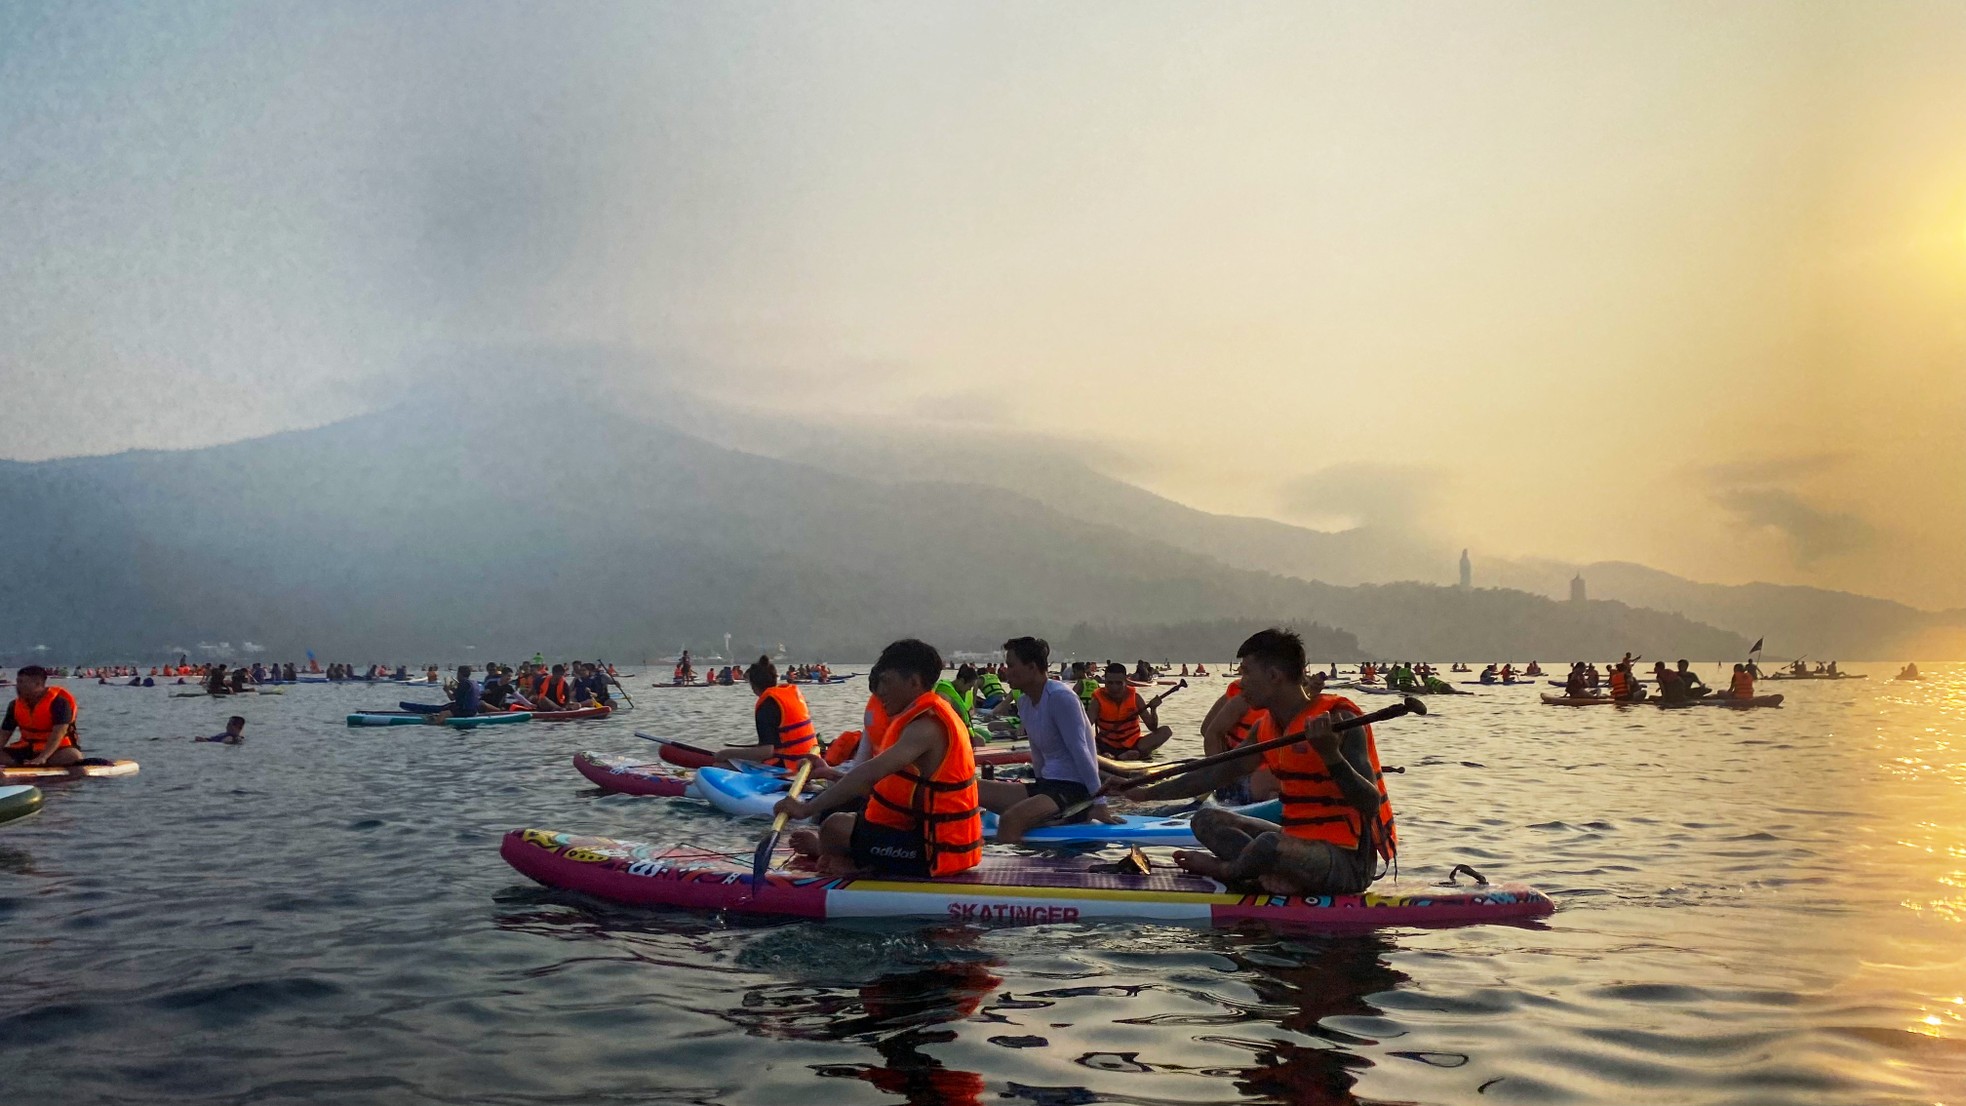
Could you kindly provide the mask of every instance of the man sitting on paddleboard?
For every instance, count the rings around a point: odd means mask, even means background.
[[[1215,755],[1240,746],[1253,734],[1264,715],[1263,711],[1253,707],[1242,698],[1242,683],[1240,679],[1231,682],[1205,716],[1201,725],[1204,755]],[[1279,793],[1277,782],[1268,770],[1259,764],[1248,775],[1242,776],[1215,792],[1216,801],[1225,805],[1243,805],[1275,798]],[[1307,677],[1306,687],[1312,698],[1321,693],[1325,674],[1319,671]]]
[[[1668,668],[1664,661],[1656,661],[1653,672],[1658,698],[1667,703],[1675,703],[1687,701],[1690,697],[1687,693],[1676,672]]]
[[[862,728],[855,730],[846,730],[825,745],[820,755],[808,758],[812,763],[812,779],[839,780],[865,760],[871,759],[886,747],[890,718],[878,695],[870,692],[880,684],[881,673],[877,666],[866,675],[870,694],[863,710]],[[816,836],[812,830],[802,829],[794,834],[794,845],[803,834],[808,841],[807,853],[816,851]]]
[[[486,675],[480,690],[480,706],[484,713],[501,713],[513,710],[531,710],[531,703],[518,691],[512,670],[496,663],[491,663],[486,666]]]
[[[1028,830],[1043,824],[1067,808],[1083,803],[1101,786],[1092,729],[1074,691],[1062,682],[1048,679],[1048,642],[1034,637],[1018,637],[1004,643],[1005,663],[1003,677],[1018,694],[1016,709],[1028,739],[1036,782],[984,780],[977,785],[981,805],[999,815],[997,841],[1008,844],[1018,844]],[[1102,821],[1116,821],[1100,803],[1070,820],[1079,823],[1093,816]]]
[[[959,666],[953,679],[938,680],[934,690],[945,698],[960,717],[967,721],[973,713],[975,705],[975,688],[978,681],[978,671],[973,664],[965,663]]]
[[[75,764],[84,759],[74,739],[78,707],[71,693],[64,688],[49,688],[47,669],[36,664],[19,669],[16,679],[16,697],[0,720],[1,763],[17,766],[62,766]]]
[[[994,665],[992,670],[985,670],[978,678],[975,707],[980,710],[992,711],[1005,701],[1008,697],[1005,684],[1000,673],[994,670]]]
[[[470,665],[462,665],[457,669],[456,688],[451,701],[442,711],[424,716],[427,724],[441,724],[447,719],[453,717],[475,717],[482,711],[482,696],[480,685],[471,678],[473,670]]]
[[[751,745],[726,747],[718,750],[717,759],[722,764],[743,760],[789,769],[800,759],[817,750],[816,730],[807,705],[796,685],[779,682],[776,669],[769,657],[761,655],[748,671],[747,679],[757,698],[754,705],[754,721],[758,741]]]
[[[596,664],[584,662],[575,662],[574,699],[577,706],[586,707],[612,707],[609,691],[609,678],[601,672]]]
[[[1104,671],[1104,681],[1093,694],[1088,712],[1095,726],[1098,754],[1117,760],[1134,761],[1146,760],[1172,736],[1172,728],[1160,725],[1155,708],[1144,704],[1136,690],[1129,684],[1125,667],[1117,662],[1111,662]]]
[[[1300,734],[1301,742],[1225,762],[1162,783],[1131,789],[1116,784],[1111,790],[1146,801],[1197,796],[1227,785],[1263,766],[1280,784],[1283,804],[1282,825],[1215,807],[1196,812],[1191,828],[1208,852],[1176,852],[1175,861],[1188,871],[1236,885],[1256,884],[1275,895],[1351,894],[1363,891],[1396,856],[1396,831],[1370,726],[1335,734],[1332,722],[1363,714],[1355,704],[1339,696],[1307,697],[1302,682],[1306,660],[1301,638],[1296,633],[1271,628],[1251,636],[1237,652],[1242,671],[1242,698],[1249,706],[1266,712],[1249,740],[1256,742]]]
[[[571,705],[572,690],[564,664],[554,664],[549,674],[541,678],[537,686],[537,694],[530,697],[536,709],[544,711],[566,711]]]
[[[773,812],[797,819],[823,819],[816,835],[798,834],[789,839],[793,849],[818,859],[821,872],[837,874],[855,870],[915,878],[952,875],[975,866],[981,858],[982,830],[976,770],[966,723],[933,688],[944,666],[935,647],[913,638],[890,643],[874,667],[879,676],[876,692],[892,719],[885,748],[808,801],[790,796],[777,802]],[[848,811],[865,795],[867,804],[859,815]]]

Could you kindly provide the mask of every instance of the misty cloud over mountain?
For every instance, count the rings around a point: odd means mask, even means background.
[[[461,659],[544,651],[632,658],[733,639],[738,652],[783,644],[807,655],[865,656],[894,636],[923,635],[949,648],[990,648],[1012,631],[1105,642],[1156,640],[1151,627],[1314,622],[1355,636],[1365,656],[1608,656],[1628,648],[1712,658],[1738,654],[1741,635],[1614,603],[1568,604],[1516,593],[1406,584],[1353,589],[1293,576],[1374,556],[1372,534],[1323,534],[1256,519],[1217,519],[1048,457],[1027,477],[991,460],[992,443],[859,441],[831,430],[833,467],[731,449],[673,427],[619,415],[599,392],[554,385],[555,403],[520,404],[497,368],[484,381],[445,378],[390,409],[323,427],[194,451],[137,453],[0,466],[0,503],[20,523],[0,539],[0,603],[11,615],[0,650],[11,654],[45,643],[66,659],[153,656],[187,640],[255,641],[277,656]],[[563,377],[543,354],[518,354],[543,380]],[[817,456],[785,420],[780,444]],[[670,417],[693,419],[702,407],[678,402]]]

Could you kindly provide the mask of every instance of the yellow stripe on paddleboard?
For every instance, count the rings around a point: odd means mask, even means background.
[[[1037,898],[1063,900],[1096,900],[1190,904],[1199,905],[1234,904],[1242,902],[1246,896],[1230,893],[1206,893],[1064,887],[1031,887],[1016,885],[973,884],[933,881],[902,882],[855,879],[838,889],[842,894],[860,891],[921,894],[943,897],[970,897]]]

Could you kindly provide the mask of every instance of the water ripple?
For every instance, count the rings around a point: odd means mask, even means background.
[[[529,885],[496,859],[500,834],[524,824],[749,848],[750,832],[691,802],[602,795],[567,765],[576,749],[643,750],[636,727],[707,743],[746,732],[742,694],[646,695],[637,714],[596,724],[477,731],[348,731],[341,716],[395,697],[354,688],[305,687],[247,704],[250,740],[238,749],[193,745],[180,738],[217,729],[230,705],[82,686],[95,747],[145,762],[134,779],[53,784],[41,815],[0,830],[0,1075],[11,1100],[126,1102],[754,1103],[1466,1103],[1933,1103],[1966,1083],[1966,670],[1934,665],[1922,684],[1794,689],[1780,712],[1575,711],[1539,707],[1533,688],[1491,689],[1379,734],[1402,827],[1401,883],[1437,883],[1456,861],[1544,887],[1561,911],[1543,924],[1325,937],[1143,925],[1004,930],[882,922],[824,925],[629,910]],[[821,729],[847,728],[864,693],[848,687],[811,693]],[[1207,695],[1173,698],[1165,711],[1190,747]]]

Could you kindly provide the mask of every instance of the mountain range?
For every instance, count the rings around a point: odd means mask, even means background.
[[[1456,544],[1416,533],[1368,526],[1333,533],[1268,519],[1209,513],[1172,501],[1101,471],[1067,443],[1052,443],[987,427],[958,436],[939,429],[914,430],[857,426],[844,434],[836,424],[747,415],[730,409],[687,405],[682,409],[691,429],[748,451],[772,454],[880,481],[919,470],[925,457],[971,481],[1015,491],[1085,521],[1102,523],[1226,565],[1329,584],[1452,583],[1458,575]],[[1894,601],[1815,587],[1758,583],[1727,585],[1698,582],[1641,565],[1616,561],[1585,563],[1486,554],[1476,549],[1474,583],[1567,601],[1573,577],[1583,577],[1589,597],[1676,614],[1752,639],[1765,639],[1769,657],[1865,658],[1966,656],[1966,610],[1925,611]],[[1339,622],[1398,654],[1362,621]],[[1429,656],[1488,656],[1451,650]],[[1341,602],[1327,609],[1353,613]]]
[[[1740,656],[1746,639],[1686,616],[1607,601],[1568,603],[1525,592],[1408,582],[1345,586],[1317,578],[1320,564],[1367,557],[1378,535],[1320,533],[1273,522],[1206,515],[1084,469],[1049,468],[1036,487],[995,468],[981,481],[963,441],[869,475],[866,464],[783,447],[775,457],[711,440],[717,427],[678,408],[666,422],[630,418],[597,402],[461,403],[423,396],[344,422],[202,449],[0,464],[0,508],[14,524],[0,531],[0,655],[80,662],[159,657],[195,641],[255,643],[277,658],[313,649],[325,660],[471,659],[545,653],[632,658],[720,646],[729,633],[738,652],[784,644],[797,656],[867,656],[892,637],[917,635],[952,649],[992,648],[1011,632],[1033,632],[1100,650],[1132,645],[1219,659],[1227,625],[1317,624],[1316,643],[1363,656],[1602,658],[1627,650],[1707,659]]]

